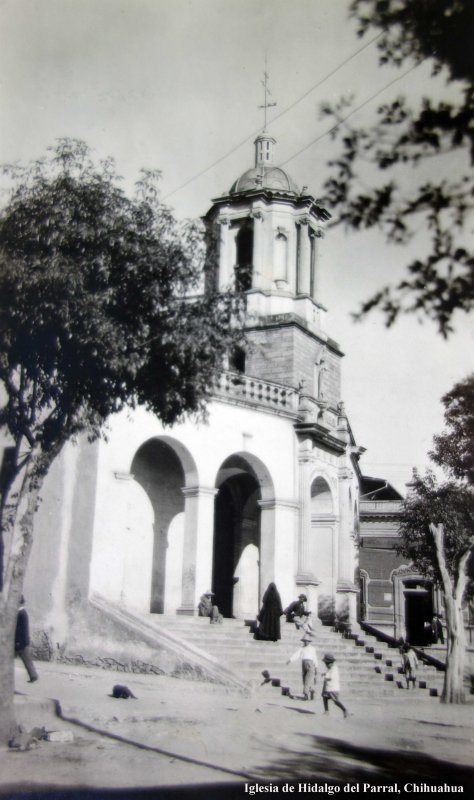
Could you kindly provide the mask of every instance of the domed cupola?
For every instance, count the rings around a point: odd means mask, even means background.
[[[274,146],[277,142],[264,130],[255,140],[255,166],[245,172],[235,181],[230,190],[231,195],[239,194],[247,192],[266,190],[278,193],[294,195],[299,195],[300,191],[293,179],[281,168],[274,165]]]

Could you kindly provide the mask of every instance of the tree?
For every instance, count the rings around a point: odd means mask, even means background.
[[[33,519],[44,477],[65,443],[83,433],[91,440],[103,434],[107,417],[127,407],[143,405],[168,425],[188,412],[203,413],[224,355],[239,336],[239,298],[231,293],[199,292],[206,249],[198,224],[178,225],[157,195],[157,174],[143,171],[132,198],[121,189],[112,161],[95,164],[85,143],[61,139],[42,161],[6,170],[13,182],[10,199],[0,215],[0,426],[8,432],[11,444],[8,474],[4,474],[0,513],[4,557],[1,572],[0,615],[2,633],[0,647],[0,737],[7,737],[13,720],[13,633],[33,532]]]
[[[445,409],[445,421],[447,428],[446,432],[434,436],[434,448],[429,455],[435,463],[447,470],[454,479],[474,487],[474,373],[456,385],[442,399]]]
[[[472,434],[474,414],[474,375],[457,384],[443,399],[447,432],[434,437],[435,447],[430,455],[437,464],[443,467],[450,477],[441,484],[431,471],[423,477],[416,475],[410,492],[404,503],[399,533],[401,538],[400,552],[411,560],[419,571],[430,578],[442,588],[445,606],[447,631],[447,656],[445,678],[441,701],[447,703],[459,703],[464,701],[464,677],[465,639],[463,613],[463,604],[473,589],[474,567],[474,518],[473,441]]]
[[[364,303],[356,318],[360,318],[376,307],[383,311],[388,326],[394,323],[401,312],[419,312],[434,320],[445,338],[453,329],[453,315],[458,310],[469,312],[474,306],[474,254],[468,238],[472,230],[474,187],[472,168],[474,161],[474,56],[470,40],[474,26],[474,4],[467,0],[353,0],[350,13],[358,20],[361,37],[370,29],[382,30],[378,43],[381,63],[398,67],[431,59],[433,75],[445,78],[449,88],[448,99],[436,100],[434,80],[431,95],[413,106],[403,96],[378,108],[376,123],[368,130],[346,123],[347,99],[335,106],[325,105],[322,112],[335,120],[332,136],[341,142],[341,153],[329,162],[334,173],[326,183],[324,203],[336,211],[333,224],[341,223],[356,230],[378,227],[389,242],[405,246],[420,227],[428,234],[428,242],[422,253],[407,264],[407,277],[394,287],[386,285]],[[429,177],[415,170],[424,163],[431,166]],[[448,167],[441,158],[450,155]]]

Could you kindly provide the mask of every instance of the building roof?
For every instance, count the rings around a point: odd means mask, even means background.
[[[236,194],[251,191],[258,189],[264,189],[287,194],[300,195],[300,190],[289,174],[280,167],[272,165],[260,165],[247,170],[234,182],[230,190],[230,194]]]
[[[360,488],[361,500],[403,500],[402,496],[389,482],[382,478],[378,478],[366,476],[362,476]]]

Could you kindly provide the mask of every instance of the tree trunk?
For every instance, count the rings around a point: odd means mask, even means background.
[[[48,468],[57,453],[52,451],[45,456],[40,455],[36,464],[32,461],[28,467],[23,484],[26,490],[20,492],[15,503],[14,514],[16,521],[12,534],[8,553],[6,553],[3,589],[0,595],[0,743],[6,743],[17,729],[14,708],[14,637],[18,610],[27,566],[33,540],[33,529],[34,517],[38,503],[39,492]],[[40,477],[37,472],[38,462],[41,462]]]
[[[441,703],[458,704],[465,702],[464,680],[465,652],[466,646],[462,610],[455,598],[446,596],[445,601],[447,632],[447,648],[446,667]]]
[[[466,565],[470,554],[470,548],[463,553],[459,560],[457,572],[457,579],[455,583],[448,571],[444,549],[444,530],[443,525],[430,524],[430,529],[435,541],[438,563],[442,579],[445,603],[447,632],[447,643],[446,666],[441,702],[451,704],[460,704],[465,702],[464,679],[464,674],[466,643],[462,608],[462,604],[467,583]]]
[[[15,719],[14,702],[14,639],[17,609],[9,610],[3,602],[0,614],[1,635],[0,640],[0,745],[6,743],[19,730]]]

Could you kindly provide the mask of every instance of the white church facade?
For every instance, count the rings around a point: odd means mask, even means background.
[[[358,591],[359,456],[363,450],[354,441],[341,399],[341,349],[326,331],[326,312],[319,294],[319,248],[327,215],[305,188],[301,192],[286,172],[274,165],[274,140],[265,131],[255,141],[255,164],[235,182],[229,192],[213,201],[204,221],[218,235],[219,251],[215,273],[206,277],[222,288],[235,282],[247,296],[247,346],[231,355],[216,388],[206,421],[189,420],[165,429],[157,418],[141,409],[111,418],[106,438],[91,444],[84,441],[66,447],[48,475],[35,525],[36,531],[25,587],[33,618],[55,632],[54,639],[59,641],[74,610],[96,594],[135,613],[195,614],[201,594],[211,588],[224,617],[254,618],[267,585],[274,580],[285,606],[303,591],[313,612],[328,621],[337,612],[356,620]]]

